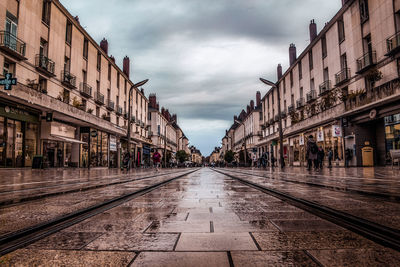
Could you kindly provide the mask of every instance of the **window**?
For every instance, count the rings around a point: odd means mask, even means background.
[[[303,87],[301,87],[300,90],[300,98],[303,98]]]
[[[88,45],[89,43],[87,39],[85,37],[83,45],[83,57],[84,59],[88,59]]]
[[[17,36],[18,21],[16,17],[14,15],[7,11],[6,14],[6,20],[5,31],[15,36]],[[9,41],[8,42],[11,48],[17,47],[16,46],[16,40],[13,38],[7,38],[11,40],[4,40],[5,42]]]
[[[117,116],[116,119],[116,125],[119,126],[119,116]]]
[[[97,70],[100,71],[101,69],[101,54],[102,53],[98,52],[97,57]]]
[[[312,50],[310,50],[308,56],[309,54],[309,70],[311,71],[313,68],[313,55]]]
[[[274,103],[274,91],[272,91],[271,94],[271,99],[273,105]]]
[[[367,52],[371,54],[372,52],[372,44],[371,35],[369,34],[364,38],[363,42],[364,40],[364,53],[368,53]]]
[[[43,93],[47,93],[47,79],[43,78],[44,77],[39,76],[39,91]]]
[[[327,55],[327,50],[326,37],[324,36],[322,37],[321,37],[322,53],[322,58],[325,58]]]
[[[347,69],[347,58],[346,54],[343,54],[340,58],[341,70]]]
[[[341,18],[337,21],[338,27],[339,43],[343,42],[345,39],[345,34],[344,23],[343,18]]]
[[[43,22],[48,25],[50,25],[50,15],[51,1],[47,0],[43,0],[42,11],[42,22]]]
[[[291,105],[294,105],[294,94],[291,94]]]
[[[301,60],[298,64],[299,78],[300,81],[302,78],[302,65]]]
[[[329,72],[328,68],[325,68],[323,72],[324,80],[324,81],[328,81],[329,79]]]
[[[63,97],[62,101],[65,103],[69,104],[70,102],[70,94],[69,90],[64,89],[63,92]]]
[[[120,75],[121,74],[117,73],[117,86],[118,90],[120,86]]]
[[[314,79],[311,79],[310,82],[310,89],[311,91],[315,90],[315,84]]]
[[[126,96],[127,92],[127,80],[124,80],[124,93]]]
[[[83,83],[85,83],[86,85],[87,81],[87,72],[84,70],[82,70],[82,73]]]
[[[97,80],[96,83],[96,91],[99,92],[100,92],[100,81]]]
[[[47,57],[48,55],[48,42],[42,38],[40,40],[40,50],[39,52],[40,56],[44,56]]]
[[[68,71],[69,73],[70,69],[70,59],[67,57],[65,57],[64,64],[64,71]]]
[[[110,82],[111,78],[111,64],[108,64],[108,79]]]
[[[286,94],[286,79],[284,79],[283,82],[283,94]]]
[[[363,23],[369,19],[368,2],[368,0],[360,0],[360,15],[361,23]]]
[[[71,45],[72,35],[72,23],[68,20],[67,19],[66,30],[66,43],[70,45]]]
[[[293,73],[294,72],[290,71],[290,86],[293,87]]]
[[[3,69],[3,76],[5,76],[5,74],[10,73],[15,74],[15,63],[10,62],[5,59]]]

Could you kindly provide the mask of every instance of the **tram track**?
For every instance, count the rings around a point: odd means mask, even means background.
[[[292,205],[333,223],[369,239],[381,245],[400,251],[400,231],[396,229],[390,228],[356,216],[351,215],[351,214],[328,207],[315,202],[296,197],[286,193],[260,185],[242,178],[236,176],[230,173],[226,173],[220,170],[212,169],[212,170],[260,191],[284,201]],[[251,176],[251,174],[247,174],[246,175]]]
[[[189,175],[199,170],[200,169],[194,169],[196,170],[189,171],[169,179],[156,183],[123,195],[89,207],[67,214],[51,220],[1,236],[0,237],[0,257],[15,250],[26,246],[45,237],[78,223],[86,219],[118,206],[159,188],[185,176]]]
[[[243,171],[234,170],[233,172],[240,173],[240,174],[249,175],[262,178],[266,178],[277,181],[282,181],[291,183],[298,184],[306,185],[315,187],[324,188],[330,190],[344,192],[355,193],[361,195],[383,199],[387,201],[390,201],[395,203],[399,203],[400,201],[400,196],[391,195],[383,193],[376,192],[372,192],[368,191],[355,189],[342,187],[341,186],[329,185],[304,181],[293,180],[281,177],[277,178],[276,178],[269,176],[258,174],[245,172]],[[278,173],[278,175],[282,175],[282,173]]]
[[[159,177],[167,175],[176,174],[180,173],[185,171],[177,171],[179,172],[174,172],[160,173],[152,175],[145,176],[137,178],[116,181],[107,183],[92,185],[84,187],[80,187],[71,189],[54,192],[50,192],[42,194],[32,195],[23,197],[16,199],[10,199],[0,200],[0,207],[3,208],[15,204],[21,204],[21,203],[40,199],[44,198],[72,193],[89,191],[90,190],[102,188],[110,186],[123,184],[152,178]],[[57,187],[70,186],[75,185],[84,184],[84,182],[79,182],[75,183],[71,183],[65,184]],[[0,196],[6,193],[13,193],[22,191],[21,189],[20,191],[4,192],[0,192]],[[45,187],[40,187],[41,190],[48,188],[53,188],[58,186],[49,186]],[[24,189],[24,191],[33,190],[37,190],[37,188]],[[107,179],[102,179],[105,180]]]

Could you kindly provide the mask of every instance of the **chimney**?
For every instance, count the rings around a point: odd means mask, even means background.
[[[165,118],[165,110],[163,106],[161,109],[161,113]]]
[[[234,122],[239,118],[235,115],[234,118]]]
[[[256,106],[259,107],[261,106],[261,95],[260,91],[257,91],[256,96]]]
[[[130,60],[128,56],[125,56],[123,60],[123,71],[128,77],[129,79],[130,69]]]
[[[277,76],[278,82],[282,77],[282,68],[281,64],[278,64],[277,69]]]
[[[295,44],[292,43],[291,45],[290,43],[289,52],[290,65],[291,67],[296,60],[296,48]]]
[[[100,47],[108,56],[108,42],[104,37],[103,39],[100,43]]]
[[[254,100],[251,100],[250,102],[250,106],[251,110],[254,110]]]
[[[313,40],[317,37],[317,26],[314,19],[312,20],[311,21],[309,27],[310,39],[310,43],[314,41]]]
[[[250,107],[251,106],[247,105],[247,114],[250,114],[251,109],[250,111]]]
[[[172,115],[172,120],[175,121],[176,125],[177,123],[177,115],[175,114]]]
[[[76,16],[75,15],[74,20],[80,24],[79,18],[80,17]]]
[[[156,94],[150,94],[149,97],[149,101],[150,107],[156,109],[157,107],[157,105]]]
[[[110,58],[115,64],[115,59],[111,54]]]

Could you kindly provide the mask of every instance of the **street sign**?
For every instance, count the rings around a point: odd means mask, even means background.
[[[5,77],[6,78],[0,79],[0,85],[4,85],[4,90],[10,90],[12,89],[12,85],[17,85],[17,78],[12,78],[12,73],[7,73],[6,72]]]

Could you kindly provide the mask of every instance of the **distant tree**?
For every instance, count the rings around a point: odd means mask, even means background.
[[[176,152],[176,159],[181,163],[182,163],[187,160],[188,156],[186,152],[184,150],[180,150]]]
[[[231,150],[230,150],[226,152],[224,158],[227,163],[231,163],[234,159],[234,152]]]

